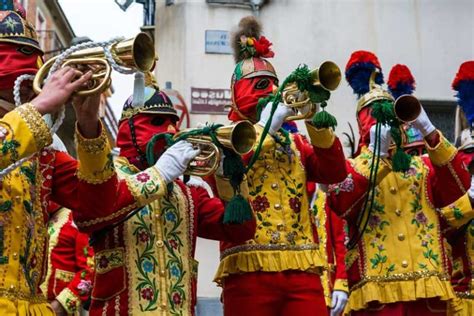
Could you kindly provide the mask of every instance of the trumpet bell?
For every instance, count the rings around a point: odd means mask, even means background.
[[[241,121],[236,124],[222,127],[217,129],[216,134],[218,139],[221,144],[227,148],[231,149],[235,152],[240,155],[245,155],[251,151],[256,141],[256,132],[254,126],[250,122],[246,121]]]
[[[111,67],[102,47],[96,47],[94,48],[88,48],[77,51],[68,56],[64,61],[61,67],[69,66],[82,71],[90,70],[93,74],[92,80],[88,83],[87,87],[79,89],[75,94],[85,96],[102,92],[110,87]],[[152,70],[156,59],[153,41],[150,36],[145,33],[140,33],[133,38],[121,41],[114,44],[109,47],[114,62],[122,67],[143,72],[147,72]],[[49,60],[40,68],[33,81],[33,88],[36,94],[40,93],[45,80],[49,73],[57,58],[56,57]]]
[[[310,99],[308,91],[300,91],[296,83],[292,82],[283,89],[282,95],[283,103],[295,111],[295,115],[286,118],[286,121],[291,121],[311,118],[317,112],[318,106],[312,103]],[[340,68],[333,61],[324,61],[318,68],[314,69],[310,72],[312,79],[312,85],[316,86],[328,91],[333,91],[337,89],[340,83],[342,76]]]
[[[195,159],[191,161],[186,170],[185,174],[203,177],[214,173],[220,165],[220,152],[218,147],[213,142],[211,137],[207,135],[193,135],[186,140],[202,151],[200,153]],[[217,128],[215,132],[218,142],[223,146],[234,151],[239,155],[243,155],[251,151],[256,141],[256,131],[253,125],[247,121],[241,121],[236,124]],[[176,141],[182,134],[196,129],[187,129],[178,133],[173,137]]]
[[[337,89],[340,83],[342,78],[342,74],[340,68],[334,62],[330,61],[326,61],[321,64],[319,68],[315,69],[311,72],[313,79],[313,85],[319,85],[326,90],[333,91]]]
[[[422,108],[421,104],[417,98],[408,94],[399,96],[394,103],[394,111],[397,118],[401,121],[405,123],[410,123],[416,120],[421,113]]]

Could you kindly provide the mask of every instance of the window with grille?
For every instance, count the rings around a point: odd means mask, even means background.
[[[455,134],[456,108],[456,103],[451,101],[420,100],[423,106],[434,126],[440,130],[443,134],[450,142],[454,143],[456,135]]]

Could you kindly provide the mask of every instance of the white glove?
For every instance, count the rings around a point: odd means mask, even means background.
[[[181,140],[175,144],[170,147],[163,153],[155,164],[155,169],[156,167],[164,179],[166,183],[169,183],[176,179],[184,173],[187,167],[192,160],[200,153],[200,149],[194,149],[191,143],[184,140]]]
[[[418,129],[424,137],[425,137],[431,133],[436,130],[435,126],[432,124],[428,116],[422,106],[421,108],[421,112],[417,119],[412,123],[414,127]]]
[[[332,300],[331,304],[332,308],[331,309],[330,316],[337,316],[341,315],[344,309],[348,299],[348,296],[346,292],[337,290],[332,292]]]
[[[273,135],[279,130],[287,117],[295,114],[293,110],[289,107],[283,104],[284,103],[279,103],[272,118],[272,120],[269,131],[270,134]],[[261,115],[260,120],[258,124],[264,127],[268,121],[270,117],[272,106],[272,102],[269,102],[262,111]]]
[[[468,194],[472,201],[473,199],[474,201],[474,176],[471,176],[471,185],[469,191],[468,189]]]
[[[384,158],[388,157],[388,152],[391,142],[390,126],[386,125],[381,125],[380,130],[381,128],[380,135],[380,157]],[[370,142],[369,147],[368,147],[371,152],[374,152],[375,140],[375,133],[376,127],[377,126],[373,125],[370,130]]]

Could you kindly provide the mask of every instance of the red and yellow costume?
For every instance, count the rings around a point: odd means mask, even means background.
[[[340,291],[349,292],[347,280],[347,276],[345,264],[345,256],[347,251],[345,245],[346,237],[344,220],[338,217],[334,212],[330,210],[326,202],[327,196],[322,190],[318,189],[315,194],[312,209],[315,221],[319,239],[320,247],[326,250],[323,254],[323,258],[327,264],[327,270],[324,271],[321,277],[326,303],[329,308],[331,307],[332,295],[332,291]]]
[[[119,220],[116,224],[101,231],[100,226],[93,237],[95,254],[95,276],[90,315],[194,315],[198,262],[194,259],[194,255],[197,235],[205,238],[238,242],[251,238],[255,230],[255,221],[251,220],[242,225],[222,224],[224,209],[222,202],[216,198],[211,198],[205,188],[199,185],[187,185],[179,180],[174,181],[171,187],[164,184],[162,177],[156,167],[146,168],[146,160],[143,156],[147,144],[151,137],[158,133],[169,132],[174,133],[177,116],[169,98],[163,93],[149,87],[145,88],[145,104],[138,109],[131,106],[131,98],[127,102],[119,126],[118,145],[122,150],[115,164],[121,179],[126,182],[132,195],[129,199],[130,205],[119,211],[129,213],[135,209],[139,211],[123,221]],[[156,149],[160,153],[164,148],[164,143],[160,143]],[[91,221],[89,229],[95,230],[95,223]],[[139,205],[133,203],[135,198]]]
[[[289,135],[289,141],[287,145],[282,144],[283,134],[278,132],[276,136],[266,135],[259,157],[247,174],[247,184],[251,204],[257,219],[257,230],[253,238],[245,242],[221,242],[221,261],[215,279],[223,288],[223,296],[225,315],[306,315],[327,314],[319,275],[324,265],[320,252],[316,228],[312,220],[305,186],[308,180],[326,183],[333,183],[345,177],[344,158],[340,142],[329,129],[318,130],[309,124],[307,126],[313,145],[309,144],[300,134]],[[258,24],[251,16],[240,21],[241,30],[235,36],[237,63],[232,82],[232,88],[234,104],[229,115],[230,120],[235,121],[249,119],[256,123],[258,99],[269,95],[277,83],[275,71],[269,62],[261,57],[270,57],[274,54],[269,49],[270,44],[260,33]],[[221,178],[217,178],[217,188],[220,196],[227,196],[229,188]],[[260,125],[256,124],[258,140],[263,129]]]
[[[455,292],[460,301],[462,309],[454,315],[465,316],[474,314],[474,221],[473,217],[474,211],[472,210],[474,203],[474,180],[471,180],[471,186],[469,191],[463,199],[470,199],[471,204],[465,206],[470,213],[470,221],[466,224],[451,232],[448,240],[452,248],[452,263],[453,269],[451,281]],[[472,90],[474,87],[474,61],[467,61],[461,65],[451,87],[457,92],[458,103],[460,106],[459,116],[464,116],[471,127],[464,130],[461,134],[459,151],[473,176],[474,145],[474,141],[472,137],[472,125],[474,121],[474,99],[472,95]]]
[[[27,161],[2,178],[0,184],[0,315],[52,315],[53,313],[39,287],[44,280],[47,262],[48,241],[47,224],[49,215],[47,209],[50,199],[73,210],[75,218],[80,221],[101,221],[105,226],[115,203],[122,195],[118,194],[125,185],[118,182],[111,162],[110,147],[103,127],[99,137],[95,139],[86,139],[76,132],[80,164],[67,154],[47,147],[52,141],[50,130],[40,114],[31,104],[26,103],[7,113],[0,121],[0,169],[4,169],[21,158],[30,157]],[[38,45],[33,27],[26,21],[24,11],[18,7],[13,10],[0,12],[0,81],[2,90],[12,90],[15,76],[20,74],[36,72],[42,53]],[[8,102],[1,100],[2,107],[6,110]]]
[[[444,314],[446,310],[446,301],[451,302],[455,297],[450,282],[450,269],[443,237],[443,223],[447,218],[455,225],[462,225],[467,219],[454,208],[445,209],[440,213],[438,209],[455,201],[465,193],[470,181],[466,168],[456,150],[442,135],[439,131],[435,131],[435,141],[425,144],[428,153],[427,157],[412,156],[409,170],[405,172],[392,172],[392,161],[386,158],[381,158],[376,180],[373,208],[368,218],[366,227],[357,227],[358,217],[363,211],[364,199],[368,190],[370,169],[373,153],[362,143],[360,155],[348,161],[349,176],[340,184],[329,186],[330,206],[341,216],[346,219],[349,227],[349,236],[353,236],[363,230],[354,248],[347,251],[346,264],[350,293],[349,301],[346,311],[356,315],[404,315],[408,313],[416,312],[427,315],[439,308]],[[358,110],[371,108],[360,101]],[[367,72],[367,81],[375,67]],[[386,93],[380,90],[381,97],[386,98]],[[370,122],[371,117],[366,117],[366,121]],[[364,93],[370,92],[367,84],[367,89]],[[368,134],[366,130],[360,134]]]
[[[93,267],[93,253],[92,249],[89,245],[89,236],[83,233],[79,232],[72,218],[72,212],[65,208],[57,207],[52,206],[54,212],[48,224],[49,241],[48,262],[48,269],[46,275],[45,281],[41,286],[42,291],[50,302],[54,300],[58,300],[69,315],[79,315],[80,306],[88,300],[92,289]]]

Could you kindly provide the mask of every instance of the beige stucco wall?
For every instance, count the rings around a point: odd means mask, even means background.
[[[273,0],[259,11],[265,34],[273,43],[276,55],[272,62],[282,80],[302,62],[315,67],[325,60],[331,59],[343,69],[352,51],[360,49],[370,50],[377,53],[387,78],[390,68],[397,63],[404,63],[410,67],[417,81],[417,96],[422,99],[454,100],[450,84],[461,62],[470,59],[474,59],[474,2],[470,0]],[[160,58],[157,69],[157,75],[161,85],[170,80],[175,88],[181,92],[190,106],[190,87],[228,88],[234,65],[232,55],[204,54],[204,30],[232,30],[243,16],[251,14],[251,10],[207,5],[204,0],[176,0],[174,5],[165,8],[162,0],[157,2],[156,27],[156,43]],[[351,122],[355,128],[355,97],[344,80],[338,90],[333,93],[327,109],[339,119],[338,134],[348,130],[347,122]],[[199,242],[197,258],[207,262],[200,265],[199,296],[218,296],[218,291],[210,283],[218,257],[215,244]],[[191,122],[193,127],[197,122],[211,121],[223,123],[227,121],[225,116],[192,115]]]

